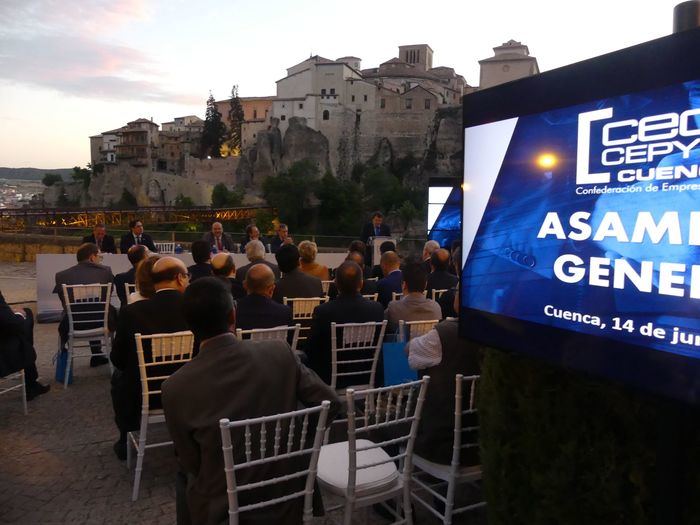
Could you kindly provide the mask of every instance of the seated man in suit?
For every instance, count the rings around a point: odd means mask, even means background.
[[[450,255],[448,251],[444,249],[437,249],[431,256],[430,262],[432,271],[427,278],[427,293],[429,298],[432,298],[432,290],[439,290],[444,289],[449,290],[456,286],[458,281],[458,277],[449,272],[450,259]]]
[[[190,282],[194,281],[202,277],[211,276],[212,272],[210,261],[210,245],[205,241],[200,240],[192,242],[191,249],[192,257],[195,263],[187,268],[190,275]]]
[[[271,269],[266,264],[254,264],[247,273],[244,285],[248,295],[238,300],[236,312],[238,328],[246,330],[258,328],[269,328],[292,325],[292,309],[288,306],[282,305],[272,300],[275,287],[275,278]]]
[[[259,228],[253,224],[249,224],[246,228],[245,235],[241,241],[240,246],[241,253],[247,253],[246,250],[247,243],[251,241],[257,240],[263,243],[263,247],[265,247],[265,239],[261,234]]]
[[[455,297],[459,297],[454,286],[453,286],[438,299],[438,304],[441,306],[443,318],[452,317],[456,317],[457,313],[454,308]],[[461,248],[457,247],[453,252],[452,257],[452,268],[455,278],[455,286],[457,286],[461,269]]]
[[[24,369],[25,374],[24,378],[26,391],[26,399],[30,400],[49,391],[51,385],[43,385],[37,381],[39,375],[35,364],[36,358],[36,352],[33,346],[33,318],[32,311],[27,308],[23,310],[12,310],[0,291],[0,378]]]
[[[397,254],[391,250],[382,254],[380,264],[384,277],[377,282],[377,291],[379,295],[378,299],[381,304],[386,308],[393,297],[393,292],[402,293],[402,274],[400,268],[400,260]]]
[[[236,317],[230,292],[218,279],[204,278],[192,284],[185,292],[184,309],[187,323],[201,343],[199,354],[162,384],[162,399],[168,428],[174,444],[180,466],[185,475],[176,486],[178,501],[182,501],[184,494],[182,479],[186,478],[186,504],[178,505],[178,523],[187,522],[198,524],[220,523],[228,520],[227,486],[221,447],[220,419],[240,420],[294,411],[299,405],[316,406],[326,399],[331,402],[329,421],[339,412],[340,401],[335,393],[299,361],[284,341],[241,341],[231,333],[235,329]],[[244,523],[301,523],[303,497],[242,515]],[[237,482],[242,485],[287,474],[284,463],[278,462],[237,471]],[[239,492],[239,504],[243,506],[259,499],[262,491]],[[279,491],[285,485],[263,488],[265,499],[280,497]],[[235,462],[243,462],[246,453],[242,447],[234,447]],[[291,482],[292,491],[303,490],[305,477]],[[243,429],[234,433],[234,442],[242,443]]]
[[[248,242],[245,249],[246,256],[250,262],[246,265],[239,268],[236,273],[236,278],[241,282],[245,282],[247,270],[254,265],[260,263],[267,265],[272,271],[276,279],[280,279],[280,271],[278,266],[265,260],[265,248],[262,242],[257,240],[253,240]]]
[[[360,293],[363,283],[362,269],[353,261],[345,261],[337,268],[335,281],[339,294],[335,300],[320,305],[314,309],[309,343],[306,348],[309,359],[309,366],[328,384],[331,380],[331,322],[342,323],[381,322],[384,318],[383,307],[377,302],[368,300],[362,297]]]
[[[288,226],[286,224],[280,223],[277,230],[275,237],[271,240],[270,244],[272,253],[277,253],[278,251],[283,245],[292,244],[293,240],[291,236],[289,236]]]
[[[117,330],[110,358],[115,368],[112,378],[112,400],[116,423],[120,436],[114,447],[115,453],[120,460],[126,460],[126,438],[129,431],[137,430],[140,425],[141,401],[141,386],[135,338],[136,332],[145,335],[183,331],[188,329],[182,310],[182,295],[189,282],[187,269],[182,261],[173,257],[163,257],[154,262],[151,272],[151,276],[156,292],[154,297],[128,305],[120,311]]]
[[[91,243],[97,245],[100,252],[105,253],[111,253],[116,254],[116,246],[114,238],[111,236],[106,234],[106,229],[105,224],[99,223],[94,226],[92,235],[83,237],[82,242],[85,243]]]
[[[382,279],[384,276],[381,265],[381,258],[379,263],[374,265],[370,270],[370,278]],[[389,251],[396,252],[396,246],[394,242],[390,241],[384,241],[380,246],[380,256]]]
[[[246,294],[244,287],[235,277],[236,270],[233,258],[229,253],[218,253],[211,258],[212,275],[219,278],[230,286],[233,299],[237,300],[245,296]]]
[[[362,252],[355,251],[348,253],[345,260],[355,262],[360,268],[364,268],[364,257]],[[363,295],[368,295],[376,293],[377,289],[377,283],[374,281],[363,280],[363,285],[360,293]],[[330,299],[336,299],[338,292],[335,282],[329,284],[329,292],[328,294]]]
[[[113,283],[114,279],[110,268],[101,264],[101,257],[96,245],[89,243],[83,243],[76,252],[77,264],[65,270],[58,272],[55,276],[55,286],[52,293],[57,293],[64,307],[64,312],[58,327],[61,343],[61,348],[64,349],[68,340],[69,322],[66,316],[62,285],[99,284]],[[108,359],[103,356],[95,356],[91,358],[90,365],[94,367],[108,363]],[[101,351],[97,346],[93,346],[92,353],[96,354]],[[115,309],[114,313],[110,312],[110,322],[116,313]]]
[[[427,460],[444,465],[450,464],[452,458],[455,400],[455,374],[467,376],[480,374],[481,353],[477,344],[460,338],[458,334],[458,319],[449,319],[442,322],[426,334],[412,339],[405,347],[410,367],[430,376],[430,387],[427,392],[421,420],[416,439],[414,452]],[[460,459],[461,465],[471,465],[478,464],[478,448],[463,449]],[[458,292],[454,305],[455,311],[459,310]],[[463,420],[463,427],[475,424]]]
[[[120,251],[122,254],[127,253],[129,248],[134,245],[144,245],[152,252],[157,253],[157,250],[150,235],[144,233],[143,223],[139,220],[131,220],[128,225],[130,230],[130,232],[122,236],[120,242]]]
[[[140,261],[146,258],[146,248],[142,245],[135,245],[128,249],[127,256],[129,261],[132,265],[132,268],[125,272],[117,274],[114,278],[114,287],[120,301],[121,307],[127,304],[126,284],[135,284],[135,279],[136,269]]]
[[[212,251],[221,252],[225,251],[228,252],[232,252],[234,248],[234,243],[230,235],[224,232],[223,225],[219,222],[214,222],[211,227],[211,231],[204,234],[201,240],[206,241]]]
[[[431,257],[434,252],[441,248],[438,242],[434,240],[428,240],[424,245],[422,255],[422,259],[424,267],[427,275],[431,272]]]
[[[272,299],[283,304],[283,297],[293,298],[297,297],[301,298],[318,297],[324,296],[321,281],[319,278],[304,273],[299,269],[300,261],[299,249],[294,244],[286,244],[280,248],[276,254],[276,258],[279,270],[283,273],[283,277],[277,282]]]
[[[425,297],[424,292],[426,284],[426,273],[422,263],[408,263],[402,272],[402,290],[403,296],[401,300],[390,302],[385,312],[385,317],[388,321],[387,328],[387,333],[395,333],[398,329],[399,321],[441,320],[442,316],[441,309],[437,302]]]

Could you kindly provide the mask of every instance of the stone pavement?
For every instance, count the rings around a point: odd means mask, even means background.
[[[145,460],[139,501],[132,503],[130,498],[133,475],[113,454],[112,445],[117,436],[112,417],[108,366],[90,368],[87,359],[77,360],[74,382],[67,390],[53,380],[53,355],[57,346],[57,323],[35,325],[35,345],[38,355],[37,364],[42,383],[51,383],[51,391],[29,403],[29,415],[22,415],[20,397],[14,393],[0,397],[0,523],[45,524],[175,524],[175,502],[174,479],[176,467],[172,447],[165,447],[148,450]],[[2,263],[0,267],[0,289],[9,302],[34,300],[33,265]],[[355,517],[357,521],[372,525],[386,522],[371,511],[366,513],[359,511]],[[315,525],[341,523],[341,513],[332,513],[327,517],[314,520]],[[420,511],[416,523],[438,523]],[[469,523],[486,523],[480,512],[469,519]]]

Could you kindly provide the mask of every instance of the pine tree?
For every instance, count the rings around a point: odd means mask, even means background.
[[[234,84],[231,91],[230,107],[228,117],[230,126],[229,145],[229,150],[231,155],[240,155],[242,148],[242,125],[244,121],[244,113],[240,99],[238,95],[238,86]]]
[[[207,100],[207,106],[203,132],[202,131],[200,157],[205,158],[206,156],[217,157],[221,156],[220,150],[226,134],[226,127],[222,121],[221,114],[217,109],[213,95],[210,93],[209,97]]]

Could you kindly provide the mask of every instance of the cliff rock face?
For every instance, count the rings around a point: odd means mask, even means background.
[[[327,138],[319,131],[313,130],[306,125],[306,119],[299,117],[293,117],[289,119],[289,126],[284,136],[282,144],[281,170],[286,170],[297,161],[308,160],[314,163],[318,168],[320,174],[322,175],[331,168],[329,160],[329,143]]]

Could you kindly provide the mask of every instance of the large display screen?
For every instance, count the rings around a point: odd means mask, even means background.
[[[437,241],[443,248],[450,249],[454,240],[461,240],[462,234],[461,222],[462,216],[462,197],[461,180],[453,178],[433,177],[429,179],[428,196],[428,216],[427,221],[428,239]]]
[[[691,60],[683,67],[677,63],[695,54],[687,51],[700,48],[700,32],[694,30],[508,85],[465,98],[465,166],[463,219],[462,334],[497,347],[523,352],[685,400],[700,401],[700,60]],[[538,96],[542,99],[526,102],[520,112],[517,99],[504,104],[502,96],[518,92],[521,99]],[[496,103],[500,106],[491,112],[469,105]],[[549,101],[545,95],[548,91],[557,94]]]

